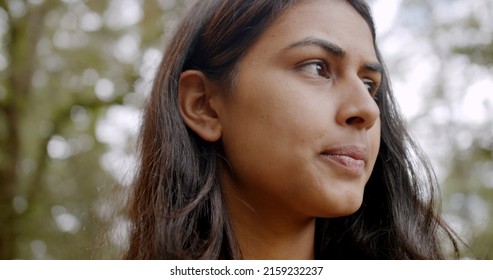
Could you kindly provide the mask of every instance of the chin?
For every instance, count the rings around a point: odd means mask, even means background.
[[[358,211],[361,207],[362,203],[360,203],[352,205],[346,209],[342,212],[341,213],[340,217],[347,216],[351,215]]]
[[[327,218],[334,218],[348,216],[353,214],[356,212],[361,208],[362,204],[363,196],[358,194],[359,195],[350,196],[345,198],[341,198],[338,202],[337,205],[331,205],[333,206],[329,209],[327,214],[322,217]]]

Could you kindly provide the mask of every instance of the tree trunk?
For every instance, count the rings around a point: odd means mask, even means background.
[[[0,259],[16,259],[16,239],[18,235],[19,214],[15,211],[13,202],[18,191],[20,179],[19,168],[22,157],[22,140],[20,136],[21,119],[26,110],[24,106],[31,93],[31,82],[36,63],[35,54],[35,48],[42,30],[44,16],[47,10],[47,6],[40,6],[33,9],[29,9],[23,17],[15,18],[8,14],[8,8],[6,3],[2,1],[0,6],[8,15],[8,29],[4,39],[9,64],[5,72],[7,77],[2,82],[7,95],[0,104],[6,135],[0,136],[0,152],[2,160],[0,164]]]

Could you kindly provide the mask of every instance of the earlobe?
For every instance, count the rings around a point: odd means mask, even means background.
[[[212,142],[218,141],[221,137],[222,133],[222,128],[217,113],[211,103],[213,99],[216,95],[215,88],[205,75],[201,71],[195,70],[188,70],[183,72],[180,76],[178,96],[181,116],[187,126],[205,141]]]

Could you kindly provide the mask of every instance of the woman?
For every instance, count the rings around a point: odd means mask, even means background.
[[[434,191],[436,185],[432,171],[407,133],[395,103],[384,66],[375,41],[375,29],[368,6],[361,0],[210,0],[198,1],[185,18],[171,42],[161,64],[143,120],[140,146],[141,162],[130,206],[131,236],[126,258],[139,259],[436,259],[445,257],[442,245],[445,238],[458,250],[453,235],[434,210]]]

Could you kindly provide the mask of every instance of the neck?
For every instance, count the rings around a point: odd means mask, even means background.
[[[261,209],[248,205],[239,199],[227,195],[229,210],[237,241],[244,259],[294,259],[298,260],[305,259],[314,259],[315,218],[296,218],[288,213],[279,211],[272,211],[272,208],[268,209]]]
[[[257,227],[255,228],[247,228],[240,225],[235,225],[235,230],[239,245],[244,259],[252,259],[286,260],[291,259],[295,260],[310,259],[314,259],[314,227],[307,226],[296,231],[288,232],[284,232],[281,234],[271,231],[271,229]]]

